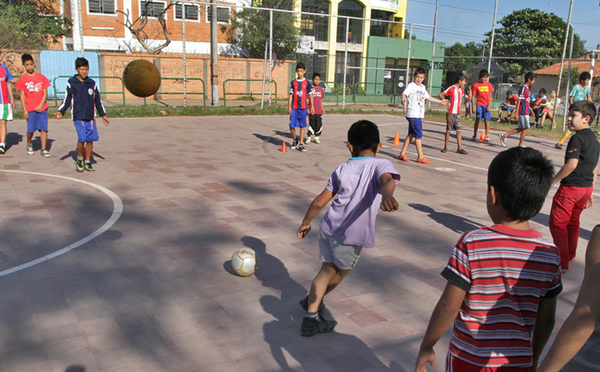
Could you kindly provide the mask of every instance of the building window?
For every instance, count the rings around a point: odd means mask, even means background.
[[[337,30],[337,42],[345,42],[346,38],[346,32],[348,35],[348,43],[361,44],[362,42],[362,37],[363,21],[359,19],[350,19],[349,24],[349,29],[346,31],[346,26],[347,18],[343,17],[344,16],[356,17],[360,18],[363,17],[363,7],[357,0],[344,0],[338,4],[338,15],[341,16],[337,18],[338,25]]]
[[[328,17],[309,14],[304,14],[304,12],[309,13],[329,14],[329,3],[325,1],[313,0],[303,0],[302,5],[301,26],[302,34],[308,36],[315,36],[315,40],[320,41],[328,41]]]
[[[374,36],[389,37],[391,36],[392,27],[391,23],[387,22],[382,22],[378,20],[392,21],[393,17],[393,13],[385,11],[377,10],[371,10],[371,19],[370,36]]]
[[[188,20],[198,20],[199,18],[199,11],[197,6],[195,5],[185,5],[185,19]],[[182,19],[183,6],[180,4],[176,4],[175,7],[175,18],[178,19]]]
[[[220,23],[229,23],[230,21],[230,8],[226,7],[217,7],[217,22]],[[207,17],[207,22],[211,22],[212,16],[211,7],[210,5],[206,7]]]
[[[88,9],[89,13],[111,14],[115,14],[115,5],[114,0],[89,0],[88,5]]]
[[[146,15],[146,11],[145,2],[141,2],[140,5],[140,13],[142,16],[155,17],[159,17],[162,12],[164,11],[165,7],[165,3],[163,2],[158,2],[150,1],[152,2],[148,2],[148,8],[147,6],[148,11]]]

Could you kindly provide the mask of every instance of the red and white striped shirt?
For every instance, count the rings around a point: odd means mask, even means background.
[[[445,90],[445,96],[450,96],[450,102],[451,104],[447,112],[453,114],[460,114],[462,97],[464,93],[463,89],[454,85],[453,85]]]
[[[554,244],[542,238],[540,233],[534,229],[526,230],[516,230],[500,224],[465,233],[460,239],[455,247],[447,265],[442,274],[448,281],[467,292],[455,321],[453,335],[450,343],[449,352],[456,357],[478,366],[497,367],[530,367],[532,363],[532,354],[531,336],[541,299],[556,297],[562,290],[559,253]]]

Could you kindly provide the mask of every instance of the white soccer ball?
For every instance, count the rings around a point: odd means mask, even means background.
[[[252,249],[248,248],[241,248],[234,253],[231,259],[231,264],[234,271],[239,275],[243,277],[250,276],[257,270],[258,266],[258,257]]]

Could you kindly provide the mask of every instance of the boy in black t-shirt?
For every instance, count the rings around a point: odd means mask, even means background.
[[[568,129],[577,133],[570,139],[565,156],[565,164],[554,178],[553,185],[560,181],[561,184],[553,199],[550,215],[549,227],[555,244],[560,251],[562,272],[566,273],[569,267],[569,262],[575,258],[579,235],[580,217],[583,210],[589,208],[593,205],[593,199],[592,192],[596,181],[598,169],[598,159],[600,151],[600,145],[590,126],[596,115],[596,109],[594,103],[587,101],[573,102],[569,109],[569,116]]]

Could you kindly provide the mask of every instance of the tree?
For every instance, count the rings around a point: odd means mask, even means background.
[[[264,56],[266,43],[269,37],[269,30],[270,18],[269,11],[265,9],[245,8],[242,11],[232,14],[230,24],[221,26],[221,31],[225,33],[229,42],[237,46],[236,54],[246,57],[255,58],[263,58]],[[291,13],[274,11],[273,14],[273,41],[272,39],[273,50],[278,60],[293,59],[295,55],[295,50],[299,34],[299,28],[295,25],[300,23],[299,15],[295,15]],[[284,9],[292,6],[289,0],[284,1],[280,0],[264,0],[254,5],[261,8]]]
[[[152,14],[152,2],[149,0],[144,0],[141,4],[144,10],[139,17],[132,21],[130,20],[129,13],[129,9],[125,12],[121,10],[116,11],[124,15],[125,22],[116,21],[127,27],[136,38],[141,45],[151,54],[158,54],[171,43],[171,41],[167,27],[165,17],[166,12],[172,7],[176,5],[178,2],[169,0],[166,6],[157,14]],[[148,26],[148,16],[151,15],[156,18],[160,26],[160,31],[153,27],[153,31],[157,34],[150,37],[144,29]],[[164,37],[165,41],[161,44],[155,47],[151,47],[148,40],[161,38]]]
[[[501,61],[504,63],[515,64],[521,67],[519,71],[511,69],[512,73],[521,74],[556,63],[549,58],[561,58],[567,25],[561,18],[552,13],[548,13],[535,9],[526,8],[521,10],[517,10],[499,20],[500,27],[495,30],[495,36],[493,54],[497,56],[516,57],[541,57],[550,59],[509,59]],[[574,58],[586,53],[584,46],[585,42],[580,39],[579,35],[575,34],[573,53]],[[491,32],[486,33],[487,38],[483,41],[487,50],[490,46]],[[569,50],[570,44],[566,49]]]
[[[483,45],[479,43],[471,42],[463,45],[457,41],[455,44],[445,49],[444,54],[446,56],[481,56],[483,53]],[[476,64],[482,61],[480,59],[466,58],[447,58],[445,62],[466,63]]]
[[[55,8],[55,0],[44,0],[40,1],[32,0],[1,0],[0,5],[0,49],[21,50],[30,50],[45,49],[50,41],[56,42],[58,37],[62,37],[67,35],[72,24],[72,19],[60,16]]]

